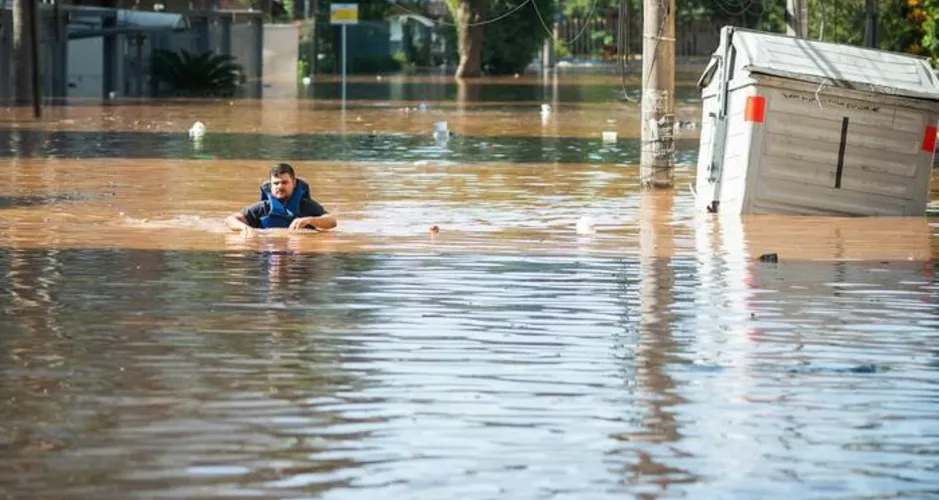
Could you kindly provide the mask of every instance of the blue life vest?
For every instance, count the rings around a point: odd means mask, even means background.
[[[301,203],[304,198],[308,199],[312,199],[309,191],[309,185],[304,181],[300,179],[296,179],[296,186],[291,196],[285,205],[271,194],[270,185],[270,181],[265,181],[261,186],[261,201],[268,201],[271,208],[270,213],[260,219],[261,227],[265,229],[272,228],[287,228],[295,218],[300,216],[300,211]]]

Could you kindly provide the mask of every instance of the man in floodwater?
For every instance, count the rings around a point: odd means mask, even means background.
[[[324,208],[311,197],[309,185],[303,179],[297,179],[292,165],[281,163],[274,166],[270,172],[270,178],[261,185],[261,201],[227,217],[226,223],[230,229],[243,232],[248,235],[258,228],[286,228],[293,232],[306,229],[325,230],[334,229],[337,225],[336,217],[328,214]]]

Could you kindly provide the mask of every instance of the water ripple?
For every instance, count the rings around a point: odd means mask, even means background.
[[[939,429],[933,423],[939,404],[934,379],[939,366],[935,329],[936,282],[916,262],[891,264],[891,273],[870,273],[879,263],[789,263],[752,269],[748,280],[714,272],[707,259],[591,258],[466,255],[405,256],[354,254],[317,262],[316,256],[282,253],[275,273],[258,273],[271,263],[267,254],[64,250],[0,253],[3,344],[0,439],[7,451],[0,460],[0,479],[14,495],[117,497],[113,484],[125,495],[148,497],[317,495],[332,498],[402,494],[410,498],[535,496],[616,497],[667,492],[673,495],[749,494],[776,496],[921,494],[935,484],[939,470]],[[57,274],[36,281],[35,272],[53,266]]]
[[[639,159],[639,140],[635,138],[622,138],[615,144],[605,144],[598,138],[477,136],[454,136],[444,143],[435,142],[429,130],[426,135],[383,133],[269,135],[258,133],[212,133],[197,143],[188,138],[184,131],[177,133],[126,131],[42,131],[26,130],[0,130],[0,158],[130,158],[195,159],[199,160],[242,159],[257,160],[275,158],[284,161],[310,161],[314,160],[376,162],[391,164],[398,162],[444,162],[477,163],[481,162],[552,163],[636,164]],[[693,164],[696,139],[678,139],[677,163],[686,166]]]

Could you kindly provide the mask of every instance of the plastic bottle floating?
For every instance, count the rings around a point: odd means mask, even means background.
[[[450,134],[449,135],[448,125],[446,121],[434,122],[433,135],[434,139],[438,141],[444,141],[448,139]]]
[[[195,139],[199,139],[204,136],[206,131],[206,127],[201,121],[197,121],[189,130],[189,137]]]
[[[596,223],[592,217],[586,216],[582,216],[577,220],[576,227],[576,232],[581,235],[594,234],[596,231]]]
[[[617,131],[602,131],[602,143],[615,143],[617,140]]]

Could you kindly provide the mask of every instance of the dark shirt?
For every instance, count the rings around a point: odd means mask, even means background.
[[[265,199],[243,209],[241,213],[247,219],[247,224],[253,228],[259,228],[261,218],[269,215],[271,208],[270,202]],[[299,217],[317,217],[327,214],[326,210],[318,202],[305,198],[301,200],[300,211]]]

